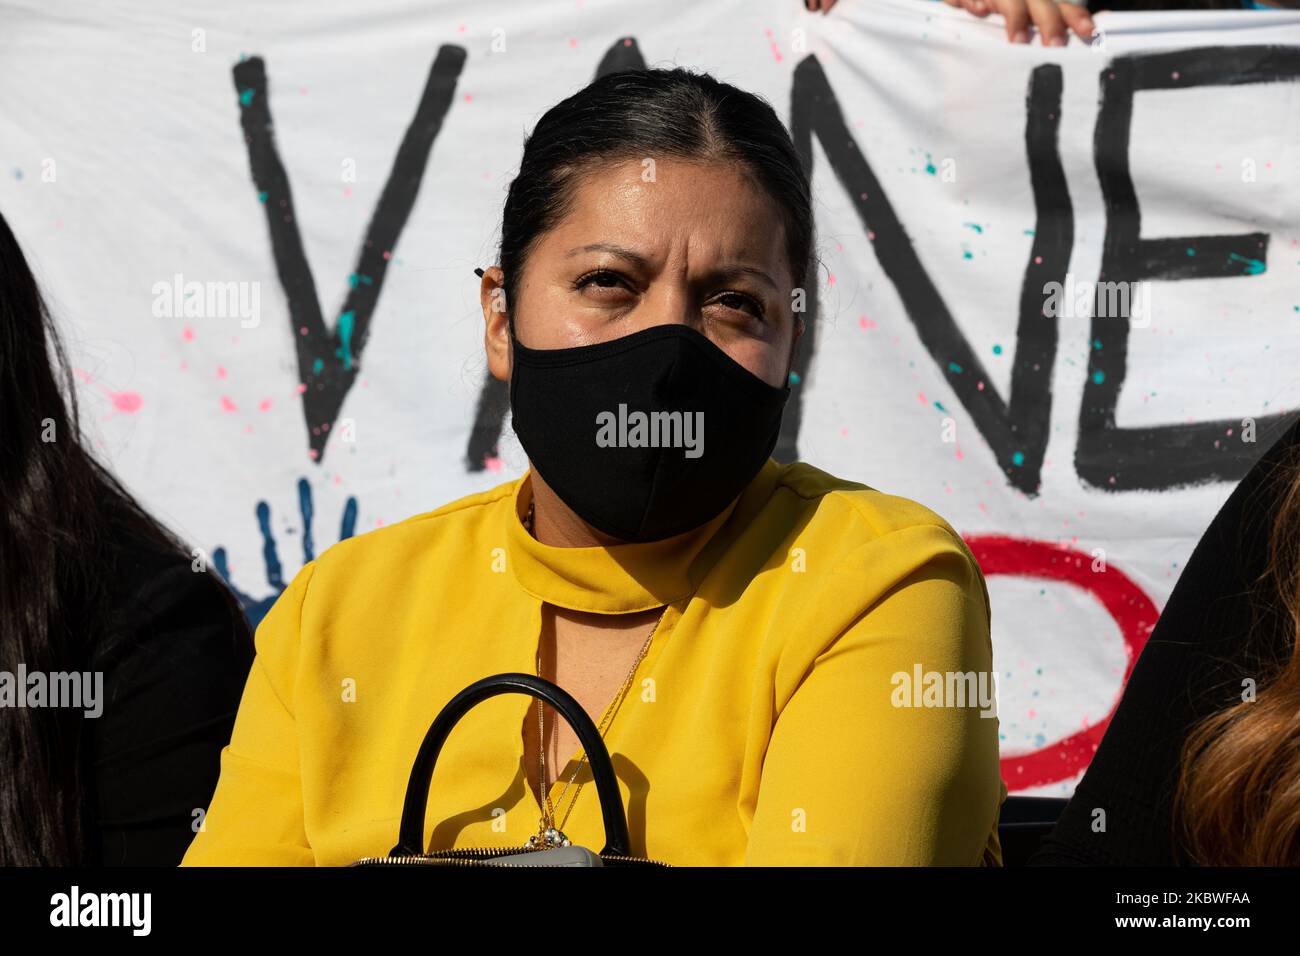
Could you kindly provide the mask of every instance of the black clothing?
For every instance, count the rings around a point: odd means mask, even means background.
[[[178,865],[195,834],[196,809],[205,811],[218,781],[221,750],[228,742],[254,651],[248,625],[236,601],[222,585],[215,569],[195,572],[186,556],[130,535],[114,546],[114,567],[107,570],[113,632],[94,649],[90,670],[104,672],[102,715],[84,722],[89,807],[84,811],[90,831],[90,865]]]
[[[1267,565],[1269,540],[1280,493],[1285,491],[1300,456],[1300,421],[1299,417],[1256,463],[1232,493],[1198,543],[1137,661],[1105,736],[1052,833],[1044,841],[1028,865],[1175,865],[1188,863],[1176,844],[1172,823],[1172,804],[1181,747],[1190,728],[1202,718],[1241,700],[1243,678],[1254,678],[1262,688],[1278,663],[1290,658],[1291,623],[1277,596],[1257,580]],[[1105,832],[1093,831],[1094,811],[1105,810]]]

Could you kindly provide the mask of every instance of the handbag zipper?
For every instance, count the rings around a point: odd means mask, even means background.
[[[552,848],[502,847],[469,847],[436,850],[426,854],[362,857],[351,865],[372,864],[417,865],[484,865],[480,858],[513,855],[523,852],[544,852]],[[601,859],[633,861],[671,869],[671,864],[643,857],[619,854],[597,854]],[[499,864],[503,866],[521,866],[524,864]]]

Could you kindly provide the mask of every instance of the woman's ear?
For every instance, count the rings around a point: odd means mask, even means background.
[[[497,265],[484,269],[481,282],[480,296],[485,322],[485,350],[489,372],[500,381],[509,381],[511,373],[510,315],[505,296],[504,273]]]

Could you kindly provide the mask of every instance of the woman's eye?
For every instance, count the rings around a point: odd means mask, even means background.
[[[745,312],[760,320],[764,318],[764,310],[762,304],[750,296],[735,292],[725,292],[713,300],[734,311]],[[626,285],[627,281],[618,273],[603,269],[587,273],[574,282],[574,290],[580,290],[592,285],[604,289],[611,289]]]
[[[622,282],[622,278],[616,273],[606,270],[598,270],[581,277],[575,284],[575,288],[581,289],[591,284],[596,284],[601,288],[613,288],[617,284]]]
[[[728,292],[719,297],[716,301],[723,304],[728,308],[743,312],[747,307],[756,318],[762,319],[764,314],[763,306],[754,299],[746,295],[733,292]]]

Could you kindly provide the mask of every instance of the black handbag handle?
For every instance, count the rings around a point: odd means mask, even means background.
[[[405,798],[399,833],[399,843],[390,851],[389,856],[417,855],[423,852],[423,839],[426,805],[436,760],[451,730],[470,708],[487,699],[505,693],[523,693],[550,704],[576,733],[591,767],[601,806],[606,842],[601,854],[630,855],[630,842],[624,808],[610,757],[598,730],[590,717],[576,700],[556,684],[531,674],[513,672],[488,676],[473,683],[453,697],[433,721],[418,751],[411,773]]]

